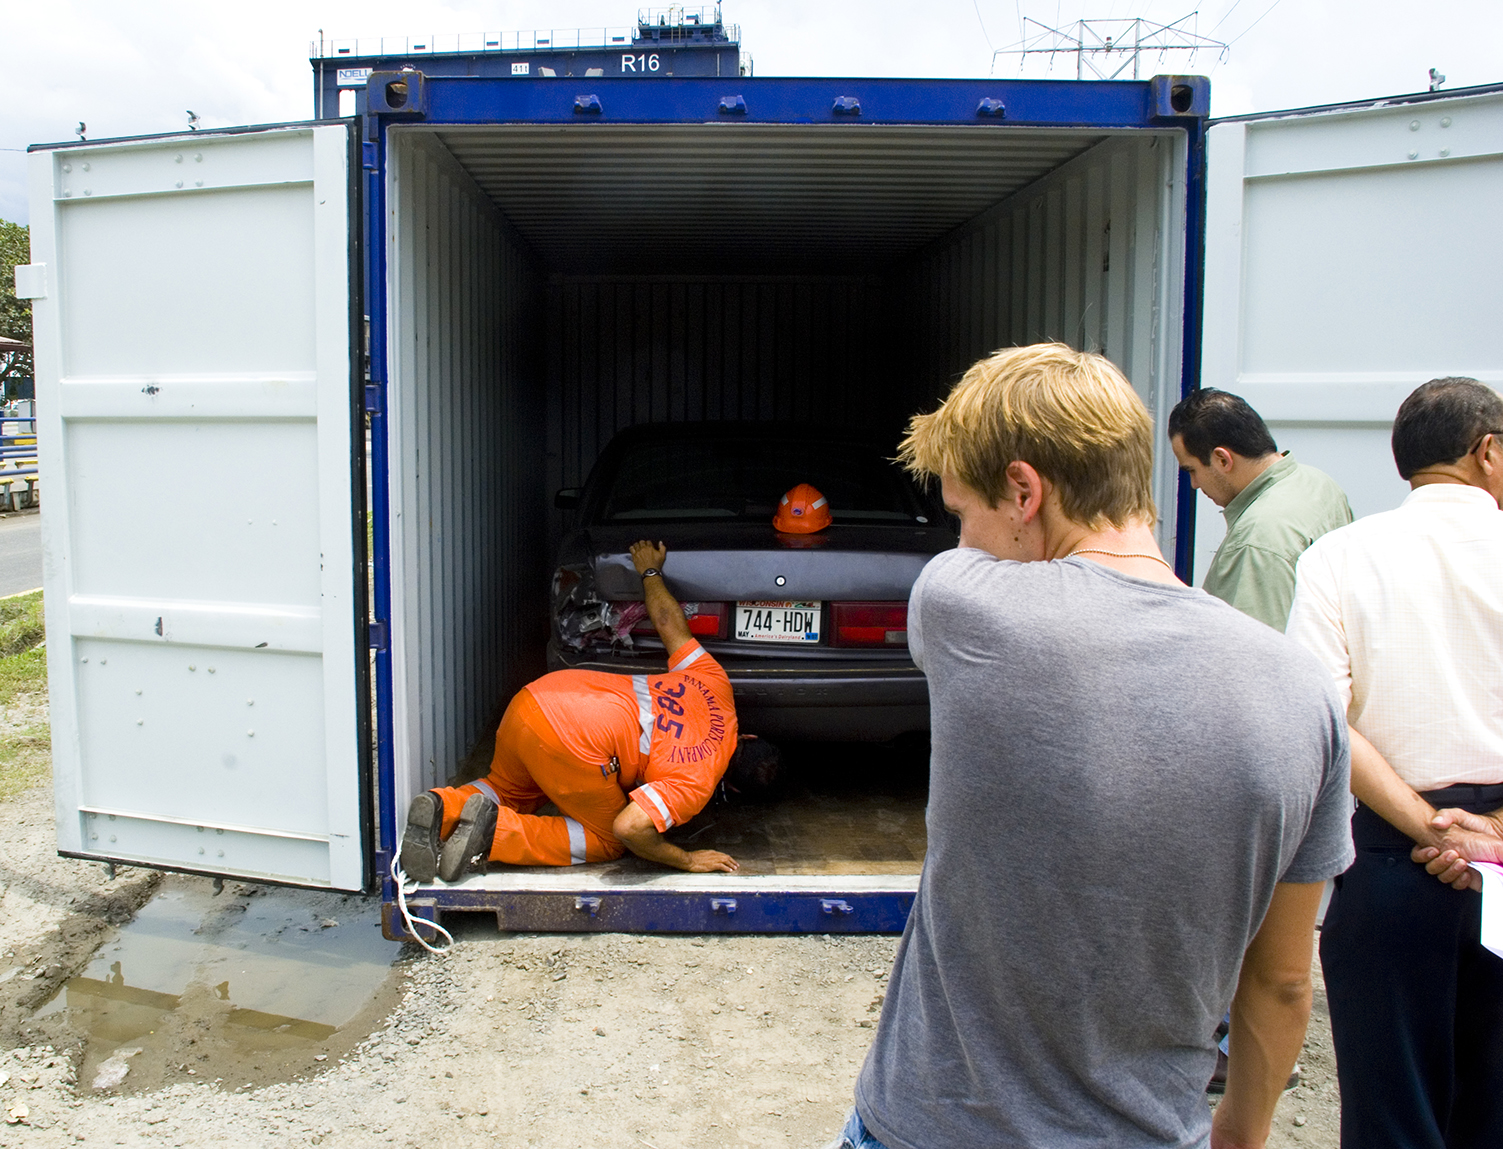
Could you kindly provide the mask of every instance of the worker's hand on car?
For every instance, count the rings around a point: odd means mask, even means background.
[[[740,864],[727,854],[713,850],[705,849],[688,852],[688,864],[683,868],[688,872],[698,873],[719,872],[737,872]]]
[[[630,548],[630,554],[636,570],[639,574],[649,569],[662,569],[668,551],[662,542],[652,542],[646,539],[635,542]]]

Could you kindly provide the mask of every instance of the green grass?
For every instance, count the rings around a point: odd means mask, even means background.
[[[26,594],[0,599],[0,658],[18,654],[31,649],[45,638],[42,595],[41,590]]]
[[[48,724],[45,649],[40,645],[45,635],[41,591],[0,600],[0,801],[11,797],[45,780],[50,767],[50,732]]]

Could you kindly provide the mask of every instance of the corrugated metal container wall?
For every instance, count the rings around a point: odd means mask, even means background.
[[[1183,276],[1182,229],[1166,222],[1182,220],[1184,207],[1184,156],[1175,156],[1176,138],[1167,135],[1109,139],[1008,198],[920,254],[903,284],[904,311],[917,325],[908,347],[916,394],[942,396],[970,363],[998,348],[1051,340],[1103,353],[1122,369],[1161,424],[1179,397]],[[1155,500],[1161,512],[1160,540],[1172,554],[1176,472],[1163,466],[1155,468]],[[1159,426],[1155,446],[1162,446],[1165,427]]]
[[[651,421],[748,420],[803,420],[885,428],[898,418],[883,332],[889,303],[885,280],[875,277],[692,277],[620,278],[555,277],[548,293],[548,476],[554,487],[579,486],[610,436],[630,425]],[[553,539],[562,522],[555,516]]]
[[[540,672],[546,559],[537,544],[543,527],[543,375],[536,336],[543,280],[530,251],[471,178],[445,150],[418,134],[392,148],[389,267],[396,300],[390,337],[394,364],[408,385],[392,389],[392,499],[398,531],[392,597],[397,786],[408,794],[444,782],[499,718],[500,705],[533,674]]]

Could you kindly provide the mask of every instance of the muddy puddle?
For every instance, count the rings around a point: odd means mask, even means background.
[[[130,923],[105,940],[82,975],[74,978],[35,1017],[49,1029],[62,1028],[84,1044],[78,1075],[80,1093],[147,1089],[178,1080],[216,1080],[228,1091],[314,1073],[334,1064],[373,1030],[395,1005],[399,993],[391,967],[401,947],[381,937],[378,899],[228,882],[217,896],[208,879],[172,876]]]

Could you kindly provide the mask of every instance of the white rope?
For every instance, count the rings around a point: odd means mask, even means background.
[[[396,886],[398,907],[408,934],[429,953],[440,954],[444,953],[454,945],[454,938],[446,929],[434,921],[415,916],[409,909],[406,902],[406,893],[418,891],[419,883],[413,881],[409,890],[404,888],[409,879],[399,867],[399,857],[393,857],[391,864],[391,876]],[[418,925],[428,927],[448,940],[448,945],[439,947],[429,943],[419,932]]]

